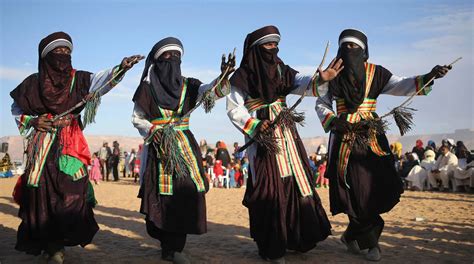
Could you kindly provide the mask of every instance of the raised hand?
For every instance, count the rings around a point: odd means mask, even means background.
[[[343,69],[345,67],[341,64],[343,63],[342,59],[338,59],[334,58],[326,69],[323,72],[322,68],[318,68],[319,75],[322,81],[326,82],[329,81],[333,80]]]
[[[224,78],[227,79],[230,74],[235,71],[235,63],[236,65],[235,58],[235,48],[233,53],[229,53],[227,60],[226,62],[226,58],[225,54],[222,55],[221,70],[221,75],[224,75]]]
[[[128,71],[130,69],[141,60],[145,58],[144,56],[140,55],[132,55],[134,56],[126,57],[124,58],[121,63],[120,68],[124,70],[124,71]]]

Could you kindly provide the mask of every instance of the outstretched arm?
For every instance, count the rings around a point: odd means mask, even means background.
[[[100,96],[104,95],[110,91],[114,87],[124,78],[125,72],[132,68],[134,65],[144,58],[143,56],[139,55],[133,55],[135,56],[125,57],[120,64],[110,69],[100,71],[96,73],[91,75],[91,85],[89,91],[91,93],[97,91],[95,90],[101,89],[98,92]]]
[[[428,74],[411,77],[401,77],[394,75],[391,76],[387,83],[383,88],[381,93],[393,95],[398,96],[409,96],[414,94],[423,95],[427,95],[431,91],[433,83],[429,81],[433,79],[443,78],[451,68],[450,66],[444,66],[436,65]],[[428,84],[421,92],[420,90],[428,83]],[[387,70],[382,67],[382,70],[388,71]]]

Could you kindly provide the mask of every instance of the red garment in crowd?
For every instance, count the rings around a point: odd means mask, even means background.
[[[239,187],[243,185],[243,177],[242,172],[238,169],[236,169],[234,173],[234,177],[235,181]]]
[[[220,160],[216,160],[216,161],[214,165],[213,170],[214,174],[216,177],[219,176],[223,175],[222,161]]]

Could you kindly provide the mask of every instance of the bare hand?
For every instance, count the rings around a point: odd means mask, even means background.
[[[132,55],[134,56],[126,57],[124,58],[121,63],[120,68],[124,70],[124,71],[128,71],[130,69],[141,60],[145,58],[144,56],[140,55]]]
[[[434,67],[429,74],[431,78],[434,77],[435,77],[435,79],[441,78],[445,76],[452,67],[444,65],[445,66],[442,66],[438,65]]]
[[[343,63],[342,59],[338,59],[337,62],[335,57],[324,71],[322,71],[322,68],[318,68],[319,75],[323,82],[324,81],[325,82],[333,80],[343,69],[345,67],[341,64]]]
[[[46,132],[50,131],[53,127],[53,123],[51,119],[48,116],[48,114],[44,114],[40,116],[36,118],[35,118],[30,121],[31,125],[32,126],[37,130],[42,132]]]
[[[235,58],[235,50],[234,53],[229,53],[227,60],[226,62],[226,58],[225,54],[222,55],[221,70],[221,75],[224,75],[224,78],[227,79],[230,74],[235,71],[235,63],[236,65]]]
[[[270,128],[271,122],[268,120],[264,120],[260,122],[258,126],[258,130],[260,133],[264,133]]]

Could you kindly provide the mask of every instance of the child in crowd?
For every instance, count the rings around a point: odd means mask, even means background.
[[[101,176],[100,162],[98,158],[98,153],[96,152],[92,154],[91,163],[89,171],[89,180],[94,182],[97,186],[99,183],[100,178],[101,180],[102,174]]]
[[[316,182],[316,188],[322,187],[324,188],[328,188],[329,184],[329,179],[324,177],[324,175],[326,171],[326,167],[327,161],[324,159],[317,169],[317,172],[318,176]]]

